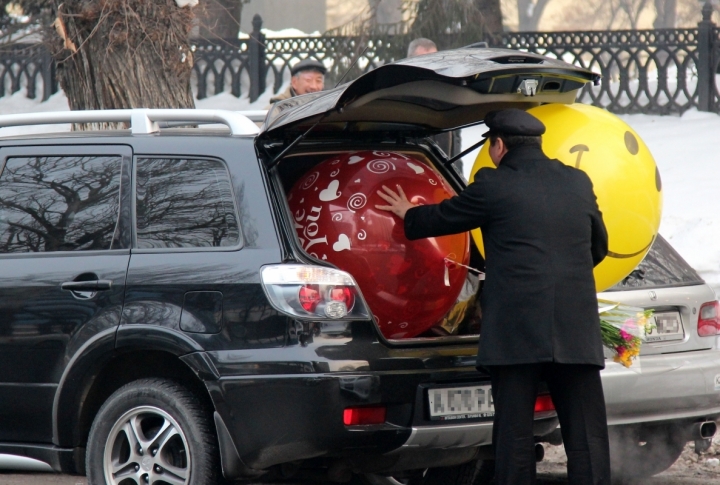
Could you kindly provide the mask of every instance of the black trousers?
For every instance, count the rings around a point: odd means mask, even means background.
[[[490,373],[495,411],[493,434],[496,461],[495,484],[500,485],[534,485],[536,480],[536,469],[533,432],[534,406],[540,380],[547,382],[558,416],[568,461],[568,479],[570,485],[610,485],[610,470],[608,436],[604,396],[598,367],[589,365],[544,363],[501,366],[486,366]]]

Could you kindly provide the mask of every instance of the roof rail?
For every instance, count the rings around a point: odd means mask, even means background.
[[[4,115],[0,115],[0,127],[74,123],[101,123],[124,122],[129,123],[133,134],[143,135],[155,133],[161,130],[157,122],[217,123],[227,125],[232,135],[250,135],[259,133],[257,125],[247,117],[233,111],[205,109],[120,109],[118,110],[87,110],[31,113]]]
[[[260,123],[264,122],[268,112],[268,110],[245,110],[236,112],[248,118],[253,122]]]

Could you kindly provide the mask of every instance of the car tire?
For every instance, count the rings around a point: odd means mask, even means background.
[[[647,478],[662,472],[671,467],[680,456],[685,446],[687,435],[682,428],[671,425],[658,425],[650,427],[613,426],[609,428],[611,473],[614,481],[620,483],[624,480],[633,479]]]
[[[218,448],[209,411],[194,394],[181,385],[167,379],[143,379],[129,383],[118,390],[109,397],[96,415],[88,438],[86,464],[89,484],[118,485],[128,479],[127,483],[159,483],[197,485],[215,484],[220,480]]]

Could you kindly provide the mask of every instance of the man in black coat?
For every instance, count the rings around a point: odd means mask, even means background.
[[[385,187],[377,193],[389,204],[375,207],[392,212],[404,220],[405,235],[411,240],[460,233],[479,227],[482,231],[486,262],[486,280],[481,299],[483,319],[477,364],[490,372],[495,411],[493,440],[496,452],[496,482],[500,485],[535,483],[535,465],[533,428],[534,406],[540,380],[546,381],[558,414],[568,460],[568,477],[571,484],[610,484],[610,473],[606,415],[600,373],[604,365],[593,268],[603,260],[608,250],[607,234],[590,179],[584,172],[548,158],[541,149],[541,136],[546,129],[538,119],[521,110],[510,109],[487,114],[485,122],[489,129],[490,155],[497,169],[484,168],[478,171],[473,182],[459,195],[435,205],[416,206],[408,201],[400,185],[395,190]]]

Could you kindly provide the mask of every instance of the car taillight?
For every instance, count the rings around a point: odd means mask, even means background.
[[[355,298],[351,288],[343,286],[338,286],[330,289],[329,294],[330,299],[334,301],[338,301],[344,303],[348,309],[351,309],[354,305]]]
[[[549,394],[542,394],[537,396],[535,404],[534,412],[537,413],[552,411],[555,411],[555,407],[551,397]]]
[[[294,317],[313,320],[349,320],[370,319],[369,313],[356,283],[350,274],[336,269],[309,265],[270,265],[262,268],[261,275],[263,286],[270,302],[277,310]]]
[[[372,407],[354,407],[346,408],[343,413],[343,421],[346,426],[358,425],[381,424],[386,421],[386,406],[374,406]]]
[[[703,337],[708,336],[714,336],[720,334],[720,304],[718,301],[706,302],[700,307],[699,314],[697,331],[699,336]]]
[[[305,285],[300,288],[298,296],[301,305],[306,311],[310,312],[314,312],[318,304],[322,299],[320,295],[319,285]]]

